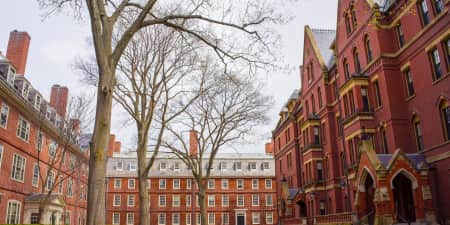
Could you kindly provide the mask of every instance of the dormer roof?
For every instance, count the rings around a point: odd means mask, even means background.
[[[336,35],[336,30],[326,29],[314,29],[306,26],[305,30],[305,34],[309,37],[312,43],[314,50],[317,55],[319,59],[319,63],[320,63],[322,67],[330,68],[333,64],[334,58],[334,52],[330,47],[335,39]]]

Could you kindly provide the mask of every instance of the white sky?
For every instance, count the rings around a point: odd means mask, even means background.
[[[1,3],[2,13],[0,13],[0,50],[5,55],[10,31],[16,29],[20,31],[27,31],[31,37],[31,41],[26,72],[26,76],[31,82],[34,88],[38,89],[48,99],[51,86],[57,84],[68,86],[71,94],[83,92],[87,89],[79,80],[79,75],[72,70],[72,61],[77,57],[89,54],[90,51],[86,44],[90,34],[89,26],[86,21],[76,21],[69,15],[57,15],[44,20],[35,0],[6,0]],[[271,121],[258,132],[265,134],[257,137],[250,145],[231,147],[240,151],[263,152],[265,142],[270,139],[272,130],[277,122],[279,110],[293,90],[300,87],[298,68],[302,59],[303,35],[304,26],[308,24],[313,28],[320,28],[335,29],[336,21],[337,0],[298,0],[291,3],[290,9],[295,17],[290,23],[278,29],[282,37],[282,50],[285,64],[293,68],[290,72],[283,72],[268,75],[267,88],[266,93],[274,97],[275,102],[269,114]],[[112,131],[122,143],[123,149],[133,145],[132,141],[136,140],[130,134],[133,129],[123,127],[123,120],[113,116]]]

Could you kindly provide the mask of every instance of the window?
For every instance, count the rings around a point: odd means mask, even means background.
[[[186,182],[186,189],[191,189],[192,187],[192,180],[191,179],[187,179]]]
[[[172,225],[179,225],[180,223],[180,214],[178,213],[173,213],[172,216]]]
[[[13,200],[12,201],[8,201],[7,213],[6,220],[6,224],[18,224],[21,212],[21,203],[17,201]]]
[[[244,189],[244,180],[240,179],[238,179],[236,185],[237,185],[237,189]]]
[[[63,191],[63,177],[61,174],[59,178],[59,182],[58,187],[59,185],[58,189],[58,193],[61,193],[62,195]]]
[[[135,189],[135,179],[128,179],[128,189]]]
[[[20,116],[18,123],[17,131],[16,133],[17,137],[21,138],[23,140],[28,142],[30,129],[30,124],[25,120],[21,117]]]
[[[72,185],[73,187],[73,180],[70,178],[69,177],[67,184],[67,195],[69,198],[73,196]]]
[[[350,79],[349,65],[346,58],[345,57],[343,63],[344,73],[346,80]]]
[[[318,100],[319,108],[322,108],[323,104],[322,97],[322,95],[320,87],[319,87],[317,92],[318,94]]]
[[[361,87],[361,95],[363,107],[363,112],[369,112],[370,110],[368,94],[368,90],[367,87]]]
[[[23,84],[22,92],[22,96],[26,99],[28,99],[30,88],[29,84],[25,82]]]
[[[164,195],[159,195],[159,207],[165,207],[166,205],[166,196]]]
[[[266,179],[265,182],[265,188],[268,189],[272,189],[272,180],[270,179]]]
[[[64,217],[64,224],[66,225],[70,225],[71,217],[70,211],[66,211]]]
[[[235,170],[239,170],[238,171],[242,169],[242,163],[241,162],[237,162],[233,165],[235,166]]]
[[[273,224],[273,213],[271,212],[267,212],[266,215],[266,224]]]
[[[347,35],[349,35],[352,31],[350,22],[350,18],[349,18],[350,16],[347,12],[344,16],[345,19],[345,23]]]
[[[311,102],[312,110],[313,114],[316,114],[315,99],[313,93],[311,96]]]
[[[319,180],[323,180],[323,167],[322,162],[317,162],[316,166],[317,168],[317,179]]]
[[[33,172],[32,185],[34,187],[38,187],[39,179],[39,166],[38,164],[34,164]]]
[[[15,76],[16,72],[12,66],[10,66],[9,69],[7,77],[7,82],[12,86],[14,86]]]
[[[215,187],[215,180],[213,179],[208,179],[208,189],[214,189]]]
[[[252,206],[259,206],[259,195],[257,194],[252,194]]]
[[[177,171],[180,169],[180,163],[176,162],[175,164],[174,162],[174,170]]]
[[[420,124],[420,120],[416,117],[414,120],[414,129],[416,138],[416,142],[418,149],[418,151],[423,151],[424,149],[422,133]]]
[[[215,214],[213,213],[208,213],[208,224],[210,225],[214,225],[215,223]]]
[[[11,177],[13,180],[23,182],[24,180],[24,175],[26,163],[26,161],[25,157],[23,157],[15,153],[13,155],[13,161],[11,173]]]
[[[39,213],[31,213],[30,223],[33,224],[38,224],[39,222]]]
[[[186,206],[189,207],[191,206],[191,201],[192,203],[191,196],[192,195],[186,195]]]
[[[173,189],[180,189],[180,179],[174,179],[173,182]]]
[[[273,196],[271,194],[267,194],[265,198],[267,199],[265,199],[266,203],[266,206],[273,206]]]
[[[166,223],[166,214],[162,213],[161,212],[158,216],[158,225],[165,225]]]
[[[365,45],[366,55],[367,63],[371,62],[373,58],[373,56],[370,40],[368,36],[369,35],[365,35],[365,41],[364,39]]]
[[[383,128],[380,130],[381,140],[381,141],[383,149],[383,153],[387,154],[388,152],[388,144],[387,139],[386,132],[385,128]]]
[[[326,214],[325,205],[325,201],[320,201],[319,204],[319,211],[320,215],[324,215]]]
[[[0,127],[5,128],[7,127],[8,118],[9,114],[9,106],[4,103],[2,103],[0,115]]]
[[[222,207],[228,207],[229,205],[229,196],[227,195],[222,195]]]
[[[382,106],[381,94],[380,92],[378,80],[377,80],[373,82],[374,86],[376,100],[377,106],[378,107]]]
[[[353,5],[350,10],[352,19],[352,23],[353,29],[355,29],[357,25],[357,20],[356,11]]]
[[[320,145],[320,128],[319,126],[315,126],[313,127],[314,143],[316,145]]]
[[[443,0],[433,0],[435,10],[437,15],[441,13],[444,9],[444,5]]]
[[[401,48],[403,47],[405,43],[405,39],[403,31],[402,26],[401,24],[397,24],[396,29],[397,34],[398,38],[399,46]]]
[[[226,170],[227,169],[227,165],[226,162],[220,162],[219,166],[220,170]]]
[[[248,165],[250,170],[256,170],[257,166],[256,167],[256,162],[250,162]]]
[[[201,215],[202,214],[198,213],[196,215],[196,224],[199,225],[201,224]]]
[[[116,161],[116,167],[115,165],[116,170],[123,170],[123,162],[122,161],[118,161],[117,163]]]
[[[41,102],[42,99],[40,95],[36,94],[34,107],[38,110],[40,110]]]
[[[159,179],[159,189],[166,189],[166,179]]]
[[[360,73],[361,71],[361,67],[359,58],[359,54],[356,48],[353,51],[353,55],[354,61],[355,71],[356,73]]]
[[[111,222],[115,225],[119,225],[120,223],[120,213],[116,212],[114,212],[113,215],[113,222]]]
[[[172,198],[172,206],[175,207],[180,207],[181,204],[180,197],[179,195],[173,195]]]
[[[227,213],[222,213],[222,224],[225,225],[229,224],[229,214]]]
[[[428,7],[426,1],[427,0],[421,0],[420,2],[419,0],[419,5],[420,11],[422,22],[424,26],[428,25],[430,21],[430,17]]]
[[[269,162],[263,162],[263,170],[268,170],[270,167]]]
[[[4,150],[4,146],[0,144],[0,171],[1,169],[2,159]]]
[[[128,164],[129,170],[130,171],[136,171],[136,162],[131,162]]]
[[[448,39],[444,41],[443,46],[444,44],[444,49],[447,55],[447,59],[448,67],[450,67],[450,37],[448,38],[446,38]]]
[[[121,179],[114,179],[114,189],[120,189],[121,187]]]
[[[290,153],[288,153],[286,157],[287,157],[287,167],[288,169],[292,168],[292,154]]]
[[[257,179],[252,179],[252,189],[258,189],[259,187],[259,180]]]
[[[121,196],[119,195],[114,195],[114,201],[113,206],[120,206],[121,204]]]
[[[185,217],[186,215],[186,225],[191,225],[191,214],[190,213],[186,213]]]
[[[252,224],[260,224],[260,213],[254,213],[256,212],[252,213]]]
[[[44,141],[44,136],[42,131],[40,129],[37,133],[36,148],[39,152],[42,150],[43,143]]]
[[[135,202],[135,196],[133,195],[128,195],[128,204],[127,205],[131,207],[134,206]]]
[[[159,165],[159,170],[165,170],[167,167],[167,163],[163,162],[162,161]]]
[[[215,195],[208,195],[208,207],[214,207],[215,205]]]
[[[244,206],[244,195],[238,195],[237,198],[237,206]]]
[[[413,81],[410,70],[409,68],[405,70],[404,73],[406,84],[407,92],[407,96],[413,96],[415,93],[413,82]]]
[[[441,107],[441,116],[443,124],[445,137],[445,140],[450,140],[450,105],[447,103],[442,103],[440,109]]]
[[[438,48],[434,48],[430,53],[430,57],[432,62],[434,78],[435,80],[439,80],[442,76],[441,63],[438,50],[436,49]]]
[[[51,140],[48,148],[48,153],[51,158],[55,157],[56,155],[56,153],[58,145],[54,140]]]
[[[228,189],[229,187],[229,183],[228,179],[222,179],[221,181],[221,185],[222,189]]]

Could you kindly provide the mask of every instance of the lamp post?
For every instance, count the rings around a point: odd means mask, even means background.
[[[284,175],[281,181],[281,197],[280,210],[277,211],[281,212],[279,214],[280,221],[279,219],[280,225],[282,225],[284,224],[284,220],[286,209],[286,200],[288,189],[287,191],[288,187],[287,180],[285,176]]]

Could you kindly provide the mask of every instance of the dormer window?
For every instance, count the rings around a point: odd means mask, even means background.
[[[250,162],[249,165],[248,164],[250,170],[256,170],[257,166],[256,167],[256,162]]]
[[[28,99],[30,87],[28,83],[24,82],[23,84],[22,95],[25,99]]]
[[[11,84],[9,85],[14,86],[15,76],[16,72],[12,66],[10,66],[8,72],[7,76],[7,80],[8,84]]]
[[[161,162],[159,165],[159,170],[166,170],[167,167],[167,163],[165,162]]]
[[[136,163],[134,162],[130,162],[129,165],[129,170],[132,171],[136,171]]]
[[[219,166],[220,168],[220,170],[226,170],[227,169],[227,165],[226,162],[220,162]]]
[[[123,170],[123,162],[122,161],[118,161],[117,163],[116,161],[116,170],[120,171]]]
[[[38,110],[40,110],[40,107],[42,99],[40,95],[36,94],[35,98],[34,107]]]
[[[176,171],[180,169],[180,163],[178,162],[177,161],[174,165],[174,170]]]
[[[234,167],[236,168],[234,169],[238,171],[242,170],[242,163],[240,162],[235,162]]]
[[[270,167],[269,162],[263,162],[262,166],[263,170],[268,170]]]

